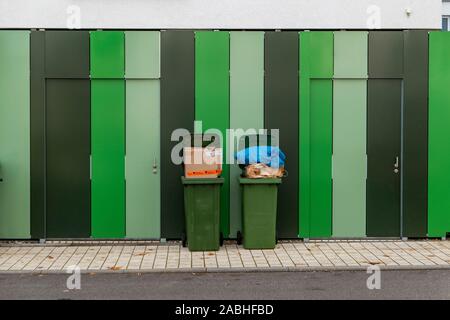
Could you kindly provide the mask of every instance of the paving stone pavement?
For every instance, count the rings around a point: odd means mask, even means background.
[[[450,240],[409,241],[391,240],[381,241],[356,240],[352,241],[323,240],[310,242],[294,241],[280,242],[274,250],[248,250],[229,241],[218,251],[204,252],[191,252],[176,242],[162,243],[151,241],[52,241],[42,245],[27,243],[0,243],[0,272],[32,272],[39,273],[66,272],[69,267],[77,266],[84,272],[189,272],[278,271],[339,270],[350,270],[363,269],[375,264],[382,268],[397,269],[415,269],[450,268]]]

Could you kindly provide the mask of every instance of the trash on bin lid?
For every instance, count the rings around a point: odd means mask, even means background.
[[[245,177],[253,179],[264,178],[281,178],[285,175],[285,171],[284,167],[274,168],[262,163],[259,163],[255,164],[251,164],[245,167]]]
[[[286,158],[285,154],[281,151],[279,147],[269,146],[253,146],[239,151],[235,154],[238,164],[243,164],[247,165],[252,164],[261,163],[273,168],[278,168],[284,166]]]

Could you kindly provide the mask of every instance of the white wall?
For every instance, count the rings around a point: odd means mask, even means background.
[[[446,2],[442,3],[442,15],[445,15],[450,16],[450,2]]]
[[[441,29],[441,0],[0,0],[0,28],[65,28],[77,21],[76,16],[66,13],[69,7],[75,5],[81,9],[80,28],[118,28],[132,28],[163,29],[178,28],[209,29],[364,29],[378,27],[385,29]],[[412,10],[410,15],[405,14],[408,7]]]

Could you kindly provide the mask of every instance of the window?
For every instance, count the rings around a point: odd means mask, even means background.
[[[450,23],[449,22],[450,16],[443,16],[442,19],[442,31],[449,31],[449,27]]]

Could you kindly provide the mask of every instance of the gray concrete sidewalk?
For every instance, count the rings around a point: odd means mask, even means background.
[[[232,243],[227,243],[218,252],[192,252],[176,243],[161,244],[149,242],[106,242],[99,243],[94,241],[84,242],[51,242],[44,245],[30,245],[25,243],[18,245],[0,245],[0,273],[65,273],[70,266],[78,266],[82,272],[205,272],[284,271],[343,270],[362,270],[373,264],[385,269],[450,269],[450,241],[433,240],[421,241],[406,241],[394,240],[388,241],[374,240],[348,241],[325,240],[306,242],[296,241],[280,242],[274,250],[246,250]]]

